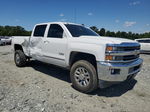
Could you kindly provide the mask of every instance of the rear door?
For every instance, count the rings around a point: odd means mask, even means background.
[[[42,46],[44,42],[43,40],[44,38],[47,25],[48,24],[43,24],[41,25],[36,25],[33,31],[34,31],[32,34],[31,38],[30,39],[30,56],[35,59],[40,60],[42,59]]]
[[[56,65],[65,67],[64,66],[66,65],[65,60],[66,53],[67,47],[67,39],[65,35],[65,32],[62,26],[58,24],[50,24],[48,29],[47,31],[47,35],[44,40],[43,48],[42,49],[43,53],[43,57],[46,62]]]

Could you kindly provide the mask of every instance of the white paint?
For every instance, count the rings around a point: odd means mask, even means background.
[[[25,54],[28,56],[30,56],[35,59],[52,64],[64,67],[67,67],[69,64],[70,53],[74,51],[77,52],[82,52],[92,54],[95,56],[97,61],[104,61],[105,59],[105,52],[106,44],[119,44],[123,42],[136,42],[131,40],[118,38],[94,36],[90,36],[72,37],[72,36],[64,24],[66,23],[64,22],[55,22],[51,23],[47,23],[37,24],[38,25],[47,24],[47,26],[44,37],[35,37],[33,36],[34,28],[31,37],[15,37],[13,40],[13,42],[12,46],[14,46],[14,44],[18,44],[22,46]],[[64,32],[63,38],[47,38],[47,33],[49,28],[51,24],[58,24],[63,28]],[[75,23],[71,23],[69,24],[73,24]]]

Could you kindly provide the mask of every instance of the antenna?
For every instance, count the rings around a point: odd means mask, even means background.
[[[77,12],[75,7],[74,12],[74,20],[75,24],[77,20],[77,16],[76,12]]]

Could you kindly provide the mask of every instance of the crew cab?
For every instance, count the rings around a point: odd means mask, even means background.
[[[25,37],[14,37],[12,41],[12,46],[14,50],[14,59],[16,66],[21,67],[25,66],[29,59],[32,58],[39,61],[59,66],[70,70],[70,76],[72,84],[74,88],[82,92],[87,93],[91,92],[99,87],[103,87],[103,82],[121,82],[131,78],[134,78],[141,69],[142,64],[143,60],[139,57],[140,51],[140,45],[138,42],[126,39],[109,37],[102,37],[90,29],[82,25],[77,24],[73,23],[61,22],[52,22],[48,23],[43,23],[35,25],[33,30],[31,36]]]

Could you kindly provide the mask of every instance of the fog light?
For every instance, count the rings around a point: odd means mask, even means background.
[[[120,69],[111,69],[111,74],[114,75],[118,74],[119,76],[120,72]]]
[[[113,56],[109,55],[106,55],[105,59],[108,60],[113,60]]]

